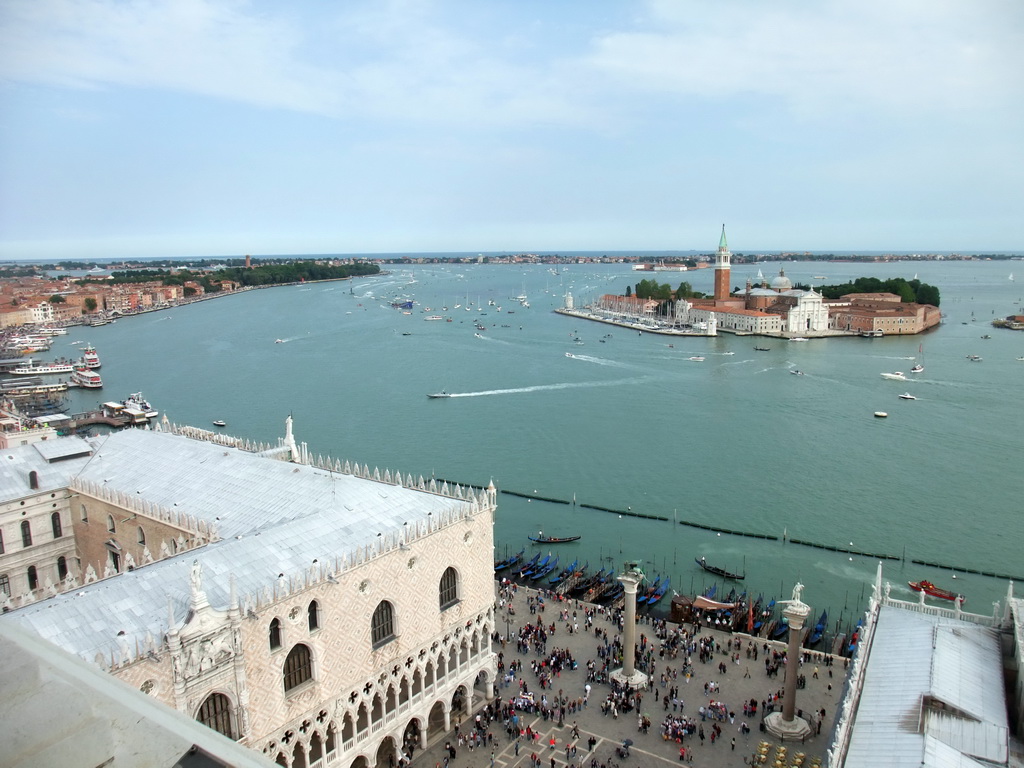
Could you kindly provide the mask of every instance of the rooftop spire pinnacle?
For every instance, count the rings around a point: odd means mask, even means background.
[[[721,251],[728,250],[726,235],[725,230],[725,225],[723,222],[722,228],[722,232],[719,245],[719,250]]]

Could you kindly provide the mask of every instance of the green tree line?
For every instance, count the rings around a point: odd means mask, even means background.
[[[161,269],[118,271],[112,272],[109,278],[83,278],[76,281],[81,284],[95,283],[109,285],[149,282],[159,282],[163,285],[183,285],[187,282],[195,282],[201,285],[208,294],[221,291],[220,282],[226,280],[233,281],[244,287],[285,284],[306,281],[338,279],[379,274],[379,265],[362,262],[335,266],[308,261],[253,266],[250,270],[243,267],[229,267],[213,273],[199,272],[183,269],[173,271]]]
[[[917,303],[940,306],[940,293],[938,288],[915,279],[909,281],[903,278],[892,278],[885,280],[872,277],[860,277],[853,281],[839,285],[823,286],[817,290],[827,299],[837,299],[849,293],[877,293],[884,292],[898,295],[903,303]],[[808,286],[802,286],[805,290]]]

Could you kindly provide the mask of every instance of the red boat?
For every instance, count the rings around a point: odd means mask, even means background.
[[[931,582],[926,580],[922,580],[918,582],[908,582],[911,589],[918,592],[923,592],[928,595],[934,597],[951,601],[960,600],[961,604],[965,602],[964,596],[936,586]]]

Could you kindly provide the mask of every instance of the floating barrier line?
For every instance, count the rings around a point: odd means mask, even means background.
[[[668,517],[605,507],[603,506],[541,496],[534,493],[526,493],[502,489],[500,493],[527,499],[557,504],[578,506],[582,508],[615,514],[622,516],[666,522],[670,520]],[[808,541],[784,536],[783,541],[803,546],[841,553],[883,560],[901,561],[906,558],[890,554],[867,552],[831,545]],[[1024,576],[1014,576],[969,568],[914,559],[910,560],[914,564],[1017,582],[1024,582]],[[781,540],[777,535],[727,529],[685,520],[678,520],[678,524],[717,533],[773,541]],[[484,486],[477,486],[460,483],[464,487],[484,489]],[[452,482],[435,478],[439,482]]]
[[[915,564],[972,574],[996,578],[1006,580],[1021,581],[1023,577],[1017,576],[1013,576],[974,569],[931,562],[913,559],[910,561]]]

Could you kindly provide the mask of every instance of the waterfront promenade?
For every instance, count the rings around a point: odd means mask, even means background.
[[[499,671],[500,700],[504,705],[519,694],[521,680],[538,703],[543,695],[552,703],[560,693],[569,699],[587,698],[584,708],[564,714],[561,725],[557,718],[519,710],[519,728],[537,733],[534,741],[510,738],[500,716],[484,729],[494,736],[491,744],[458,747],[456,730],[464,735],[473,730],[473,716],[489,702],[475,700],[475,712],[447,735],[413,757],[413,768],[444,768],[448,756],[448,768],[531,768],[531,756],[536,753],[542,768],[588,768],[594,760],[608,768],[661,768],[680,764],[680,747],[686,747],[691,765],[736,768],[748,765],[760,742],[770,742],[765,765],[773,765],[778,740],[759,730],[763,703],[779,692],[776,710],[780,710],[785,666],[770,678],[766,673],[764,639],[760,640],[757,661],[747,655],[748,638],[702,627],[691,642],[715,638],[715,652],[702,658],[698,650],[691,654],[692,677],[683,675],[686,652],[661,656],[655,623],[643,617],[637,627],[637,643],[644,636],[655,665],[653,687],[643,692],[639,709],[604,713],[602,707],[612,690],[608,683],[592,682],[587,695],[588,662],[593,661],[599,671],[603,663],[595,630],[606,632],[609,644],[621,635],[611,613],[575,600],[560,602],[548,597],[541,612],[532,614],[527,602],[538,599],[538,591],[519,587],[511,602],[512,616],[499,593],[496,625],[502,640],[493,646],[507,670],[513,662],[522,662],[522,671],[506,686]],[[802,663],[799,672],[805,679],[805,687],[797,691],[797,707],[818,727],[811,713],[825,712],[819,733],[801,742],[786,742],[789,766],[800,752],[805,754],[804,766],[820,756],[823,763],[845,678],[844,660],[837,658],[831,667],[822,662],[820,653]],[[524,625],[541,623],[556,630],[548,636],[544,655],[533,648],[521,653],[515,640]],[[567,650],[577,667],[553,673],[550,686],[542,689],[532,666]],[[703,742],[697,733],[683,737],[682,743],[662,737],[662,724],[667,716],[692,718],[705,734]],[[735,718],[701,720],[700,707],[707,709],[713,700],[725,704],[725,712],[735,712]],[[682,705],[665,707],[664,697],[675,687]],[[744,702],[757,701],[757,714],[743,716]],[[627,738],[633,741],[627,758],[615,753]],[[723,651],[730,639],[740,639],[740,650]],[[638,729],[642,715],[651,721],[646,734]],[[591,627],[587,627],[586,610],[596,610]],[[713,724],[720,726],[721,735],[712,742]],[[447,741],[457,750],[453,759],[445,749]],[[719,689],[705,693],[705,684]],[[750,732],[743,734],[742,723],[747,723]],[[663,685],[660,676],[673,674]],[[576,624],[579,631],[568,632]]]

